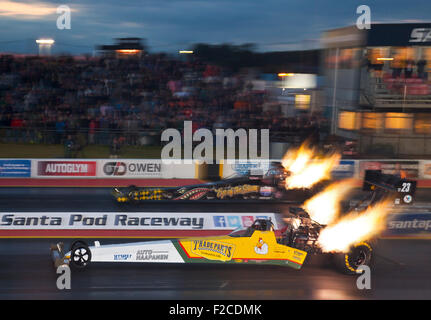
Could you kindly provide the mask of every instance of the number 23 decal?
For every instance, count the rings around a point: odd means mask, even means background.
[[[409,192],[411,187],[411,183],[404,182],[402,185],[401,190],[400,192],[405,193]]]

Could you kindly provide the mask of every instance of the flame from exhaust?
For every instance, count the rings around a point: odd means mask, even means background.
[[[318,239],[318,243],[323,252],[348,252],[351,246],[356,243],[369,239],[381,232],[385,227],[385,223],[388,212],[388,205],[391,201],[387,200],[377,204],[360,213],[356,212],[351,212],[332,225],[328,226],[320,231],[320,235]]]
[[[308,200],[304,203],[303,208],[309,214],[311,219],[319,223],[320,224],[327,225],[333,222],[337,218],[339,213],[341,209],[340,204],[341,200],[355,187],[355,179],[347,179],[332,184],[327,187],[321,192],[317,194]]]
[[[336,153],[322,157],[318,156],[317,151],[313,148],[309,147],[307,143],[305,143],[298,149],[288,151],[283,158],[282,164],[285,169],[290,172],[290,176],[286,178],[286,182],[285,185],[286,189],[303,188],[309,188],[322,180],[330,178],[330,174],[333,168],[338,164],[341,157],[340,155]]]

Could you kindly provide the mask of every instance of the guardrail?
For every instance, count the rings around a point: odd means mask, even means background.
[[[80,177],[130,179],[130,178],[151,179],[157,178],[164,179],[178,178],[183,179],[193,179],[199,176],[199,170],[204,169],[213,173],[216,172],[221,179],[236,173],[245,174],[250,170],[259,170],[266,174],[271,162],[280,162],[280,159],[260,160],[242,159],[224,160],[219,164],[206,165],[190,160],[177,163],[165,163],[160,159],[50,159],[0,159],[0,178],[75,178]],[[365,170],[381,170],[385,173],[392,174],[399,173],[401,169],[408,179],[431,180],[431,160],[389,159],[342,159],[332,172],[332,177],[337,179],[344,178],[361,178]]]

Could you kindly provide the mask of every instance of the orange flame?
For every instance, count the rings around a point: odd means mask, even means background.
[[[290,176],[286,178],[286,183],[285,185],[286,189],[303,188],[309,188],[322,180],[330,178],[330,174],[332,170],[338,163],[341,157],[340,155],[336,153],[322,157],[319,156],[314,148],[309,147],[307,143],[305,143],[298,149],[288,151],[283,158],[282,164],[285,169],[290,172]]]
[[[341,210],[340,205],[341,200],[355,187],[355,179],[347,179],[332,184],[327,187],[321,192],[309,199],[304,203],[303,208],[309,214],[311,219],[321,224],[326,225],[331,223],[337,218],[340,211]]]
[[[318,243],[324,252],[347,252],[353,244],[369,239],[381,232],[385,227],[385,219],[388,213],[388,205],[391,201],[387,200],[379,203],[369,208],[364,212],[351,212],[332,225],[328,226],[322,230],[318,239]]]

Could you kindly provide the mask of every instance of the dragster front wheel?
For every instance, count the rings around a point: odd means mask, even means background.
[[[371,267],[372,260],[373,256],[373,250],[370,244],[366,242],[362,242],[353,246],[347,253],[343,253],[335,254],[334,258],[336,266],[340,271],[346,274],[355,274],[362,273],[357,269],[361,266],[365,265]]]
[[[70,266],[76,269],[83,269],[87,267],[91,261],[91,251],[87,245],[82,241],[76,241],[72,246],[71,250],[70,259]]]

